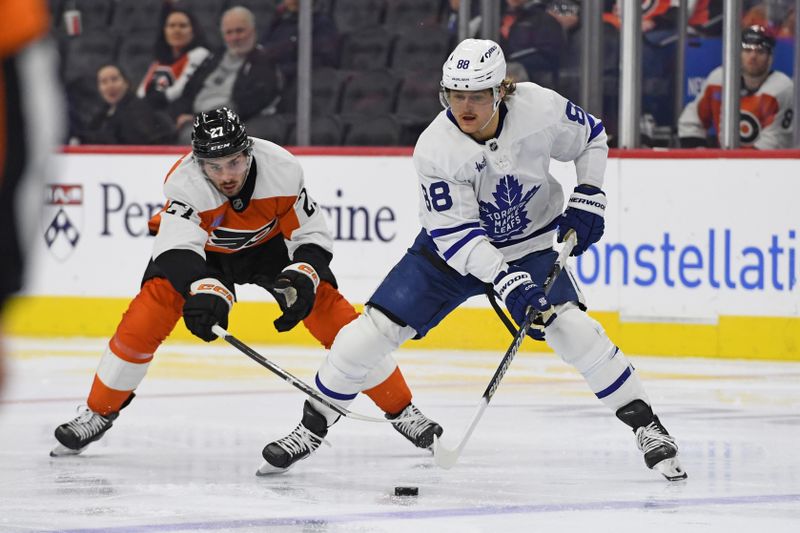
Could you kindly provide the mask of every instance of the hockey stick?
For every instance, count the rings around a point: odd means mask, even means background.
[[[513,340],[506,352],[482,396],[472,420],[463,435],[457,447],[452,449],[445,447],[438,438],[434,435],[434,460],[437,466],[448,469],[453,467],[482,416],[519,349],[529,329],[536,317],[536,312],[530,311],[527,316],[522,326],[517,331]],[[577,241],[574,231],[569,231],[564,240],[564,245],[558,255],[552,271],[545,281],[544,288],[545,295],[549,294],[551,288],[566,264],[568,258]]]
[[[223,339],[243,353],[281,378],[321,404],[331,409],[341,416],[357,420],[379,423],[395,423],[401,421],[406,421],[420,418],[420,415],[407,416],[390,419],[373,417],[353,412],[330,401],[309,385],[297,378],[257,352],[229,333],[216,323],[212,328],[212,332]]]

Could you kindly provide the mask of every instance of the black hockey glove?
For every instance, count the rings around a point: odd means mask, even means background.
[[[234,295],[219,280],[212,278],[205,278],[191,283],[189,295],[186,299],[183,308],[183,316],[186,327],[191,333],[205,341],[210,342],[218,337],[210,330],[214,324],[218,324],[223,328],[227,328],[228,322],[228,314],[234,301]]]
[[[319,276],[313,267],[307,263],[300,262],[288,265],[277,277],[269,290],[276,299],[283,313],[274,323],[275,328],[280,332],[289,331],[310,314],[314,304],[316,295],[316,290],[319,284]]]
[[[524,323],[527,314],[531,308],[541,314],[527,332],[536,340],[544,340],[544,328],[552,323],[557,316],[544,292],[543,288],[533,283],[529,273],[512,265],[508,270],[500,273],[495,279],[493,284],[495,293],[504,303],[515,322],[520,326]]]
[[[587,250],[589,246],[599,241],[604,232],[604,214],[606,206],[606,198],[602,190],[594,186],[583,184],[576,187],[568,202],[567,207],[559,222],[557,242],[562,242],[569,229],[576,231],[577,243],[573,249],[571,255],[576,256],[580,255]]]

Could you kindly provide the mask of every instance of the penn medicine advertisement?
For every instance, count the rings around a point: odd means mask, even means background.
[[[570,263],[592,311],[616,313],[620,321],[716,325],[722,316],[799,318],[800,212],[795,205],[800,194],[800,159],[609,159],[604,189],[608,199],[604,239]],[[147,220],[163,206],[163,179],[179,155],[65,154],[59,156],[60,177],[46,186],[40,230],[32,246],[33,256],[25,297],[131,298],[138,290],[141,276],[150,257],[153,239],[148,235]],[[411,156],[300,155],[308,190],[325,214],[335,240],[333,267],[343,293],[354,303],[363,303],[412,242],[419,229],[418,213],[420,198]],[[576,184],[573,164],[553,162],[550,169],[568,195]],[[237,287],[239,301],[272,301],[269,295],[256,287]],[[473,298],[466,307],[489,308],[486,298]]]

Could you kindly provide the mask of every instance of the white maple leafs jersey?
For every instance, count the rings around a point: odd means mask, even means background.
[[[166,251],[175,249],[192,250],[205,259],[205,251],[232,253],[261,244],[281,233],[286,242],[290,258],[301,244],[314,244],[332,253],[333,240],[321,211],[309,196],[304,185],[303,171],[298,160],[286,150],[271,142],[253,138],[252,152],[257,172],[245,209],[236,210],[233,204],[238,200],[230,199],[218,191],[206,177],[199,165],[190,155],[179,160],[167,176],[163,189],[168,200],[164,209],[150,221],[151,232],[158,231],[154,245],[153,260]]]
[[[562,188],[549,171],[550,159],[575,162],[578,183],[602,187],[608,151],[606,134],[600,121],[554,91],[527,82],[517,84],[516,92],[505,99],[507,111],[501,119],[500,134],[483,145],[462,132],[448,115],[449,110],[442,111],[421,135],[414,150],[413,161],[420,180],[420,222],[435,244],[437,253],[461,275],[471,274],[485,282],[490,282],[513,261],[534,251],[552,248],[557,221],[564,208],[564,195]]]

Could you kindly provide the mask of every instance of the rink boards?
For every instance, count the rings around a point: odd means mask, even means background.
[[[766,153],[761,152],[677,151],[666,153],[634,151],[613,153],[606,172],[607,213],[604,239],[571,264],[592,312],[621,347],[630,353],[800,360],[800,220],[797,204],[800,193],[800,152]],[[46,184],[40,221],[30,242],[33,255],[28,288],[11,306],[7,330],[16,335],[110,336],[130,298],[135,295],[154,242],[147,232],[147,218],[161,208],[163,177],[182,152],[174,149],[112,152],[82,148],[58,156],[58,177]],[[362,304],[418,233],[418,185],[408,149],[297,149],[311,195],[325,214],[336,242],[333,268],[345,296]],[[454,349],[503,349],[509,339],[485,299],[478,298],[459,309],[415,347]],[[230,331],[251,342],[313,344],[313,339],[302,330],[278,335],[270,324],[278,314],[277,306],[262,289],[241,286],[231,320]],[[576,182],[573,164],[553,162],[550,169],[569,194]],[[181,324],[172,337],[191,338]],[[530,350],[542,351],[540,344],[527,343]]]

